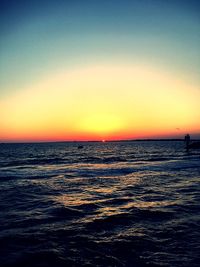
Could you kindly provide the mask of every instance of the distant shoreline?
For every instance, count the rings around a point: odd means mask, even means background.
[[[108,143],[125,142],[143,142],[156,141],[160,142],[167,141],[184,141],[184,138],[176,138],[172,139],[168,138],[164,139],[156,139],[150,138],[152,139],[142,139],[118,140],[108,140],[104,142],[100,140],[96,140],[90,141],[92,140],[83,141],[79,140],[71,141],[36,141],[12,142],[0,142],[0,146],[2,144],[38,144],[55,143],[90,143]],[[193,139],[190,141],[200,141],[200,139]]]

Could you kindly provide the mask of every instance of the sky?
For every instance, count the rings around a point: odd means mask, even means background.
[[[193,137],[200,137],[200,2],[196,0],[87,0],[28,1],[21,0],[0,0],[0,142],[83,140],[107,140],[149,138],[171,138],[182,137],[189,132]]]

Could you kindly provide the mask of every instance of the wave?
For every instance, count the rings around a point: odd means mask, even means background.
[[[82,163],[82,164],[86,163],[93,164],[110,164],[120,162],[124,162],[128,161],[124,158],[118,157],[107,157],[103,158],[95,157],[89,157],[73,158],[75,159],[69,158],[62,158],[56,157],[54,158],[39,158],[29,159],[15,160],[7,162],[5,161],[0,163],[1,167],[15,167],[21,169],[30,167],[35,165],[36,166],[55,165],[74,164]]]
[[[174,214],[173,212],[157,210],[143,209],[135,208],[131,208],[128,210],[127,208],[126,212],[122,212],[117,214],[115,214],[108,216],[103,217],[98,219],[94,219],[93,221],[88,223],[87,227],[97,231],[100,229],[114,229],[115,227],[128,226],[133,225],[139,222],[144,223],[145,221],[149,223],[162,222],[160,221],[166,220],[164,221],[170,220],[173,218]]]
[[[77,176],[80,177],[92,178],[99,177],[109,177],[118,176],[127,175],[132,173],[136,171],[136,169],[127,167],[121,167],[117,168],[109,168],[91,169],[83,168],[77,171],[78,170],[73,170],[77,172]]]
[[[59,207],[52,209],[50,212],[50,214],[54,216],[55,219],[69,219],[79,216],[77,217],[82,217],[84,215],[82,211],[79,210],[74,208],[64,207]]]
[[[182,147],[182,143],[170,142],[160,144],[159,142],[107,143],[87,143],[82,150],[77,150],[77,144],[43,144],[11,145],[3,147],[0,156],[0,204],[1,208],[0,225],[0,252],[1,266],[5,267],[26,266],[34,267],[57,266],[135,266],[140,267],[171,266],[176,267],[187,266],[198,267],[200,234],[199,221],[199,179],[200,175],[199,154],[188,153]]]
[[[65,161],[61,158],[55,157],[57,158],[42,158],[36,159],[38,158],[31,159],[15,160],[14,160],[10,162],[4,162],[0,164],[2,165],[0,166],[5,167],[21,166],[22,167],[28,165],[35,165],[58,164],[63,164]]]

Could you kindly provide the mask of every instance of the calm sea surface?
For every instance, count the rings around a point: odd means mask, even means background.
[[[16,266],[39,267],[50,266],[55,267],[70,266],[146,266],[150,267],[155,266],[190,267],[199,266],[200,256],[200,150],[186,152],[182,142],[174,141],[151,141],[145,142],[83,143],[83,149],[77,148],[80,143],[4,144],[0,144],[0,266]]]

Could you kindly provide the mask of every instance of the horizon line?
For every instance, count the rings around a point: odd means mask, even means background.
[[[28,144],[33,143],[31,144],[38,143],[98,143],[96,142],[101,143],[120,142],[130,142],[147,141],[184,141],[184,138],[145,138],[143,139],[128,139],[110,140],[71,140],[53,141],[4,141],[0,141],[0,144]],[[200,141],[200,139],[190,139],[193,141]]]

